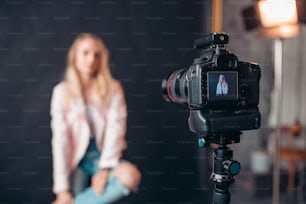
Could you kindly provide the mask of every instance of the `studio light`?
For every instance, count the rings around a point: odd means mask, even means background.
[[[304,0],[258,0],[252,5],[243,9],[242,12],[245,28],[247,31],[253,30],[257,30],[257,35],[263,37],[282,38],[286,38],[296,36],[299,32],[299,23],[306,23],[305,10],[306,12],[306,4]]]
[[[293,37],[299,34],[300,23],[306,23],[306,0],[257,0],[251,6],[247,7],[242,10],[242,15],[246,31],[256,30],[256,35],[260,37],[269,38],[274,38],[274,87],[277,103],[273,105],[277,106],[276,117],[276,124],[273,142],[274,151],[273,156],[273,204],[279,204],[280,196],[280,159],[279,155],[280,143],[280,137],[282,133],[281,127],[282,123],[282,114],[283,82],[282,84],[283,76],[283,42],[285,38]]]

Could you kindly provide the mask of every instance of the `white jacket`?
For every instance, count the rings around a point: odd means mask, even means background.
[[[53,192],[55,193],[70,189],[70,183],[69,178],[71,173],[76,167],[86,152],[90,138],[90,130],[88,120],[87,122],[86,108],[82,98],[79,98],[72,103],[69,108],[64,108],[65,90],[65,83],[61,82],[54,87],[52,95],[50,112],[51,116],[52,144],[53,170]],[[97,146],[102,153],[99,162],[99,167],[113,167],[117,165],[122,155],[122,152],[127,146],[125,139],[126,127],[126,121],[127,115],[126,104],[122,87],[118,81],[114,81],[110,86],[111,88],[105,108],[102,110],[98,110],[93,113],[94,133],[97,145]]]

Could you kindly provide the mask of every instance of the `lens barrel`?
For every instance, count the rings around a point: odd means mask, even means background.
[[[173,72],[165,79],[162,82],[162,95],[164,99],[168,102],[179,103],[187,103],[188,99],[187,90],[187,82],[186,78],[187,70],[181,69]]]

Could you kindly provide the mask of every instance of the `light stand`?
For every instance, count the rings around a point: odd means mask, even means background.
[[[279,200],[280,194],[279,190],[280,182],[280,158],[279,154],[280,144],[281,132],[282,116],[281,111],[282,113],[282,83],[283,67],[282,63],[283,43],[283,39],[279,38],[275,39],[274,40],[274,63],[275,79],[274,81],[275,93],[277,97],[278,105],[276,113],[276,123],[277,125],[275,130],[273,147],[275,152],[273,156],[273,204],[279,204]]]
[[[305,1],[295,0],[257,0],[252,6],[244,8],[242,11],[246,30],[258,29],[257,32],[257,36],[267,38],[274,38],[274,69],[275,75],[274,88],[277,104],[272,105],[277,105],[276,109],[275,124],[275,131],[273,143],[274,150],[273,159],[273,204],[279,204],[280,198],[279,200],[280,194],[279,190],[280,184],[280,157],[279,153],[281,136],[282,132],[281,128],[282,124],[282,107],[283,89],[282,85],[283,71],[283,39],[286,38],[293,37],[299,34],[299,22],[305,23],[305,11],[306,6]]]

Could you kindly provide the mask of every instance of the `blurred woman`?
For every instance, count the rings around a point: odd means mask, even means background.
[[[96,204],[111,203],[125,196],[136,189],[140,182],[141,176],[140,172],[136,166],[126,161],[121,160],[123,150],[127,147],[125,139],[127,111],[123,90],[120,83],[112,77],[109,68],[109,56],[108,51],[101,38],[91,33],[83,33],[78,36],[73,43],[68,52],[66,73],[63,81],[56,85],[53,90],[51,101],[52,154],[53,160],[53,191],[56,195],[56,200],[52,203],[57,204]]]

